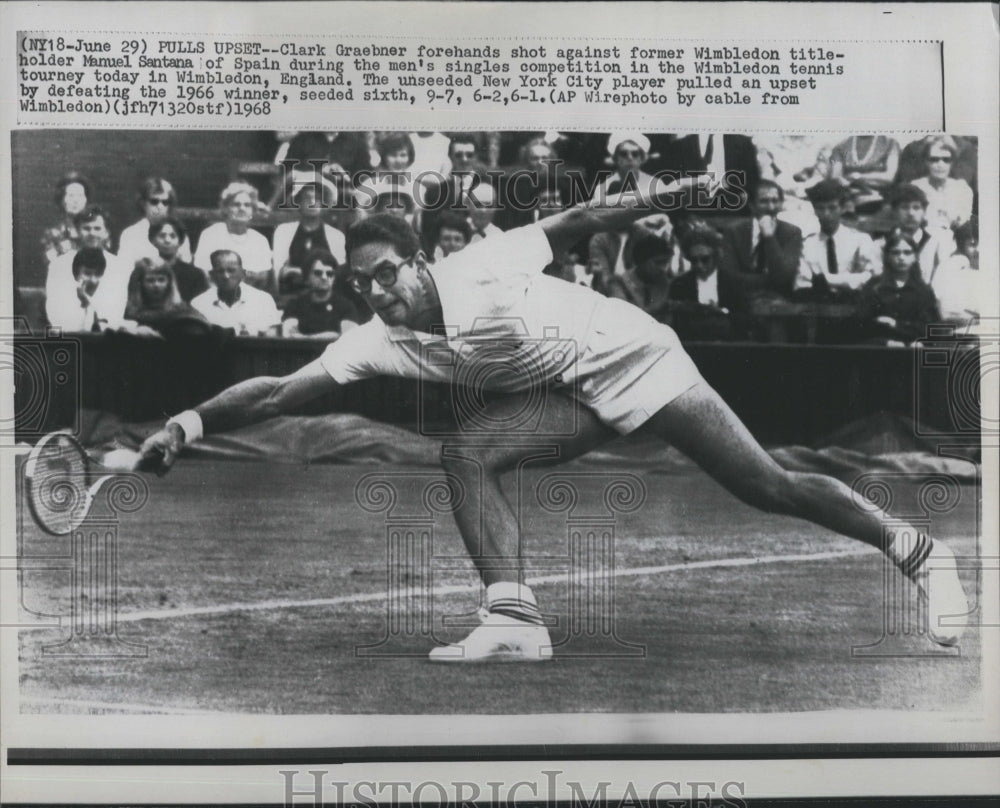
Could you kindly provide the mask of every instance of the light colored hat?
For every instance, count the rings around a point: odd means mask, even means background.
[[[610,134],[607,146],[607,151],[609,155],[613,156],[621,144],[628,142],[633,142],[644,152],[648,155],[650,148],[650,141],[646,136],[638,132],[620,131],[622,132],[614,132]]]

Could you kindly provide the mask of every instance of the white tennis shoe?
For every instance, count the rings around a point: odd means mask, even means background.
[[[429,656],[431,661],[438,662],[465,663],[490,662],[541,662],[552,658],[551,640],[545,626],[525,622],[505,615],[491,613],[486,616],[481,625],[477,627],[462,641],[433,649]]]
[[[969,605],[965,592],[958,575],[955,557],[951,550],[940,542],[935,542],[932,552],[915,572],[912,579],[917,586],[921,601],[926,604],[929,636],[938,644],[948,647],[956,645],[964,632],[968,621]]]

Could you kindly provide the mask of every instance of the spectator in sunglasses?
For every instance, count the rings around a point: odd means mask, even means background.
[[[130,266],[134,266],[136,262],[142,258],[158,259],[158,251],[149,238],[150,226],[161,222],[169,216],[173,216],[176,203],[176,195],[172,184],[162,177],[152,176],[146,178],[141,185],[137,198],[137,206],[143,217],[123,230],[119,238],[118,256]],[[177,256],[183,262],[190,263],[192,255],[189,241],[185,236],[178,247]]]
[[[913,181],[914,185],[923,191],[928,201],[926,226],[943,241],[953,243],[950,232],[970,219],[973,209],[973,190],[965,180],[952,177],[951,172],[958,150],[954,140],[946,135],[929,139],[925,145],[923,158],[925,175]]]
[[[338,262],[329,251],[318,250],[309,254],[305,262],[307,268],[305,280],[306,288],[301,294],[289,302],[285,309],[282,325],[282,335],[286,337],[306,337],[333,342],[344,331],[354,327],[363,321],[355,304],[337,289]]]

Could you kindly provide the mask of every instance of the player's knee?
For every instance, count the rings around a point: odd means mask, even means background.
[[[797,473],[778,468],[765,474],[760,475],[749,481],[748,489],[744,498],[748,503],[768,512],[788,514],[798,513],[799,505]]]

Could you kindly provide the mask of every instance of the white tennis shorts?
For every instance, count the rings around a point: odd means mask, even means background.
[[[593,315],[587,339],[577,359],[577,396],[579,401],[592,409],[604,423],[623,434],[634,431],[667,404],[703,380],[702,376],[671,328],[658,322],[637,307],[621,300],[609,298],[599,303]]]

